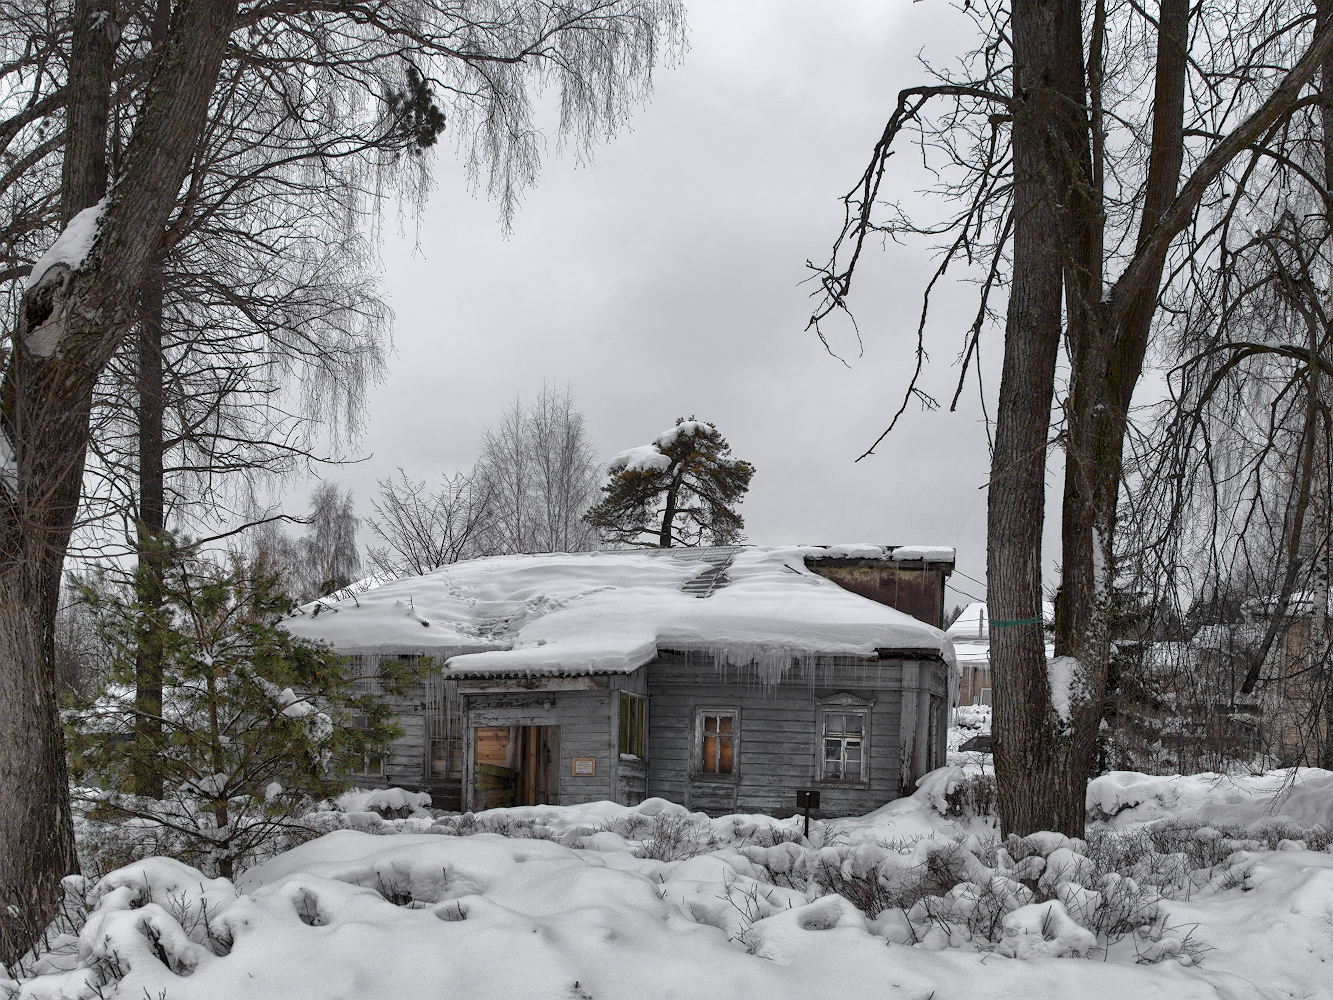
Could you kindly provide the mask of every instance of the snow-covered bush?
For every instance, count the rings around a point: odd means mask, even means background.
[[[208,872],[227,875],[312,835],[302,818],[316,802],[342,791],[348,762],[382,752],[399,733],[383,700],[357,690],[343,660],[328,649],[294,638],[277,624],[292,605],[271,574],[238,559],[223,567],[167,542],[153,600],[145,599],[146,587],[97,586],[84,592],[113,661],[108,685],[90,705],[66,711],[66,730],[87,861],[93,872],[150,854],[170,853]],[[385,692],[402,694],[417,678],[404,663],[385,658],[379,680]],[[136,698],[135,683],[145,658],[160,664],[161,691]]]
[[[656,817],[651,836],[643,842],[639,854],[642,858],[666,861],[687,859],[717,848],[718,842],[711,829],[693,820],[690,816],[664,812]]]
[[[964,780],[950,788],[945,797],[948,804],[946,815],[961,817],[980,817],[995,816],[998,802],[998,791],[995,774],[969,774]]]

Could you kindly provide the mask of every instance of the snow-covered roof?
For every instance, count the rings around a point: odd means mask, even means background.
[[[888,545],[862,542],[812,546],[810,556],[828,559],[846,559],[904,561],[955,562],[956,552],[955,547],[939,545]]]
[[[807,547],[738,547],[727,549],[628,550],[491,557],[457,563],[422,576],[406,577],[354,597],[308,605],[283,623],[293,634],[329,643],[343,653],[383,653],[419,650],[445,659],[450,675],[560,675],[633,671],[655,657],[660,649],[711,651],[722,663],[757,666],[766,680],[776,677],[795,660],[834,654],[873,657],[877,649],[931,649],[954,663],[952,644],[943,632],[901,612],[852,593],[807,570],[803,559],[818,552]],[[707,574],[713,574],[708,587],[686,586]]]

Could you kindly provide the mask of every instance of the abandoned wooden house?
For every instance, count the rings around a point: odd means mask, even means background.
[[[867,546],[776,548],[737,546],[706,549],[639,550],[493,557],[459,563],[350,596],[308,606],[284,623],[295,634],[328,643],[352,659],[363,689],[375,691],[378,666],[384,657],[432,657],[431,667],[413,699],[395,705],[404,733],[387,759],[366,759],[355,778],[359,784],[426,789],[440,808],[475,810],[510,805],[567,804],[606,799],[628,804],[656,795],[714,815],[742,811],[791,814],[797,789],[820,789],[824,814],[859,814],[912,791],[919,776],[945,762],[947,712],[958,682],[952,643],[941,630],[945,579],[954,567],[952,548]]]

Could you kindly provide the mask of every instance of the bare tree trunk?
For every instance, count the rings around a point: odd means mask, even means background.
[[[54,911],[60,895],[59,879],[76,866],[62,735],[53,692],[50,582],[58,581],[74,520],[87,445],[93,391],[99,377],[137,316],[141,289],[193,156],[235,16],[236,0],[181,0],[163,59],[151,78],[127,152],[125,168],[91,254],[78,271],[57,263],[27,290],[0,402],[4,434],[12,454],[0,483],[0,958],[11,961],[23,953]],[[75,60],[71,65],[71,86],[78,91],[87,68]]]
[[[119,36],[114,0],[76,0],[74,10],[65,153],[62,169],[61,192],[62,228],[80,211],[100,201],[107,191],[107,136],[115,44]]]
[[[23,496],[19,461],[0,485],[7,507],[0,561],[0,960],[8,962],[18,958],[46,926],[60,897],[59,879],[78,869],[68,791],[67,767],[55,693],[54,631],[64,553],[77,509],[83,466],[82,458],[51,466],[40,503],[48,523],[33,525]],[[78,0],[74,9],[65,148],[61,185],[61,226],[105,196],[107,180],[106,142],[116,23],[106,2]],[[23,347],[17,341],[11,350],[2,399],[4,430],[17,459],[21,443],[15,392],[24,371]]]
[[[164,395],[162,350],[163,298],[163,276],[160,258],[144,283],[138,345],[139,493],[138,503],[136,596],[141,612],[141,632],[135,670],[135,739],[152,745],[161,740],[162,674],[162,635],[157,621],[162,602],[162,534],[165,524],[164,466]],[[139,754],[146,767],[135,776],[136,793],[161,799],[163,792],[162,776],[151,765],[153,754]]]
[[[991,621],[991,664],[994,680],[994,756],[999,789],[999,809],[1004,832],[1021,834],[1047,827],[1055,809],[1046,763],[1050,712],[1042,620],[1041,550],[1047,445],[1056,360],[1061,337],[1063,253],[1051,165],[1058,157],[1050,147],[1067,83],[1061,79],[1062,7],[1069,0],[1016,0],[1012,16],[1015,81],[1013,136],[1014,190],[1014,257],[988,502],[988,611]],[[1082,79],[1077,82],[1082,106]]]
[[[1149,276],[1120,330],[1113,327],[1102,294],[1101,231],[1104,224],[1099,203],[1076,195],[1068,199],[1071,255],[1070,333],[1071,375],[1062,530],[1062,577],[1056,617],[1055,654],[1070,659],[1069,713],[1057,724],[1048,780],[1059,780],[1064,792],[1055,828],[1075,836],[1083,830],[1087,781],[1094,769],[1109,666],[1115,572],[1114,540],[1127,416],[1133,390],[1140,377],[1161,278],[1161,265]],[[1138,243],[1142,247],[1176,194],[1183,156],[1183,115],[1189,0],[1163,0],[1160,6],[1151,151]],[[1089,184],[1095,182],[1096,165],[1082,170]]]
[[[1333,470],[1329,468],[1332,431],[1330,427],[1328,411],[1324,408],[1321,423],[1323,431],[1318,452],[1317,467],[1321,474],[1318,492],[1315,596],[1311,634],[1311,654],[1317,664],[1322,664],[1324,681],[1323,702],[1324,721],[1321,766],[1333,771],[1333,662],[1327,642],[1327,619],[1329,603],[1330,560],[1333,556],[1333,511],[1329,511],[1329,491],[1333,481]],[[1321,62],[1319,98],[1324,159],[1324,231],[1333,241],[1333,53]],[[1315,0],[1318,23],[1325,24],[1333,15],[1333,0]],[[1329,284],[1324,290],[1327,297],[1322,315],[1326,317],[1333,302],[1333,271],[1325,276]],[[1329,343],[1328,328],[1321,331],[1325,345]]]
[[[676,513],[676,501],[683,474],[683,467],[677,472],[666,495],[662,526],[659,537],[659,548],[673,548],[673,526]]]

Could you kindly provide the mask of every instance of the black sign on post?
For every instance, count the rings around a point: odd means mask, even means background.
[[[820,803],[820,791],[801,789],[796,791],[796,802],[798,810],[804,810],[805,821],[804,826],[804,836],[808,839],[809,830],[810,812],[819,809]]]

